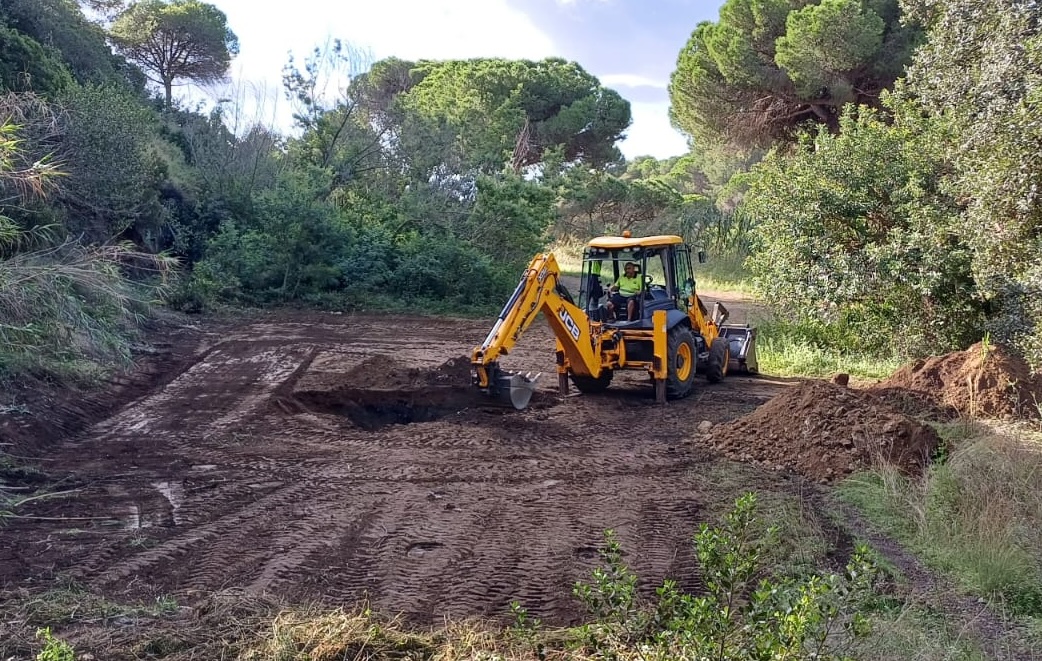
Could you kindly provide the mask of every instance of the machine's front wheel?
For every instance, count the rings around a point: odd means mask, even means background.
[[[718,336],[713,341],[710,347],[709,352],[706,371],[706,377],[708,382],[715,383],[722,381],[728,372],[730,357],[730,345],[726,338],[722,336]]]
[[[678,399],[688,396],[692,389],[695,377],[697,356],[694,338],[689,328],[678,325],[669,331],[667,339],[667,357],[666,394],[668,399]]]

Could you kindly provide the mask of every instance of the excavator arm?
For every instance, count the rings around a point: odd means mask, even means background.
[[[572,301],[566,289],[560,282],[560,270],[553,254],[537,254],[523,273],[520,282],[482,344],[474,349],[472,359],[475,385],[483,391],[509,403],[519,410],[527,407],[539,375],[513,373],[502,370],[498,364],[499,357],[508,354],[541,311],[562,346],[574,373],[597,378],[601,369],[600,353],[588,317]]]

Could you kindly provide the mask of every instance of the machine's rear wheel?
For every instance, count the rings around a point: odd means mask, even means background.
[[[715,383],[722,381],[728,372],[730,357],[730,345],[726,338],[719,336],[713,340],[709,350],[706,372],[706,377],[708,382]]]
[[[613,371],[609,369],[602,370],[600,377],[595,378],[591,377],[572,374],[571,379],[579,391],[583,393],[593,394],[604,392],[609,386],[613,377]]]
[[[697,357],[694,338],[689,328],[678,325],[669,331],[667,339],[667,357],[666,393],[668,399],[677,399],[685,397],[691,392],[695,376]]]

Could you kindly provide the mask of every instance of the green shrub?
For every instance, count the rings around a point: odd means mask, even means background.
[[[580,643],[589,650],[610,658],[627,649],[641,649],[643,658],[662,659],[794,659],[799,658],[840,659],[854,641],[870,632],[866,617],[859,611],[872,593],[877,570],[867,549],[859,546],[843,576],[833,574],[785,578],[765,577],[764,559],[778,532],[772,527],[764,535],[756,524],[756,497],[751,492],[739,498],[721,526],[702,525],[694,539],[695,553],[702,569],[706,592],[696,595],[682,592],[675,582],[667,580],[657,589],[655,599],[649,602],[638,598],[636,576],[623,564],[621,547],[611,532],[606,533],[606,545],[600,554],[605,566],[593,572],[593,582],[576,584],[575,593],[594,617],[594,623],[579,628]]]
[[[793,154],[772,153],[756,169],[742,208],[759,219],[754,229],[755,251],[749,263],[761,291],[794,319],[840,326],[848,349],[888,354],[895,345],[905,354],[918,354],[961,348],[979,337],[984,321],[984,305],[971,272],[971,252],[957,228],[959,203],[945,188],[946,163],[935,144],[944,138],[942,125],[924,121],[905,106],[890,101],[893,122],[866,108],[848,108],[841,117],[839,135],[823,129],[813,136],[805,136]]]
[[[75,661],[75,652],[72,646],[65,641],[53,637],[49,627],[40,629],[36,631],[37,638],[42,639],[44,646],[36,657],[36,661]]]

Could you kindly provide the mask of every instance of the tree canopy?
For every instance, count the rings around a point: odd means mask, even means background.
[[[630,105],[618,93],[600,85],[599,81],[576,63],[553,58],[536,61],[491,58],[460,61],[421,61],[405,70],[404,62],[396,61],[373,67],[377,77],[365,89],[378,108],[387,108],[389,99],[396,95],[401,108],[429,125],[449,127],[456,137],[456,147],[464,165],[493,172],[509,161],[518,169],[541,162],[548,148],[562,146],[565,159],[598,166],[622,160],[615,145],[631,122]]]
[[[200,82],[209,82],[221,79],[228,69],[232,56],[238,53],[238,39],[228,26],[225,14],[212,5],[194,0],[140,0],[118,15],[110,30],[112,40],[117,49],[129,59],[144,68],[152,81],[163,85],[167,107],[172,104],[172,86],[176,80],[185,79]]]
[[[102,27],[88,20],[74,0],[4,0],[1,4],[8,25],[41,44],[51,48],[64,60],[72,74],[78,82],[108,83],[113,82],[143,84],[140,73],[122,58],[115,55],[106,40],[108,36]]]
[[[888,88],[901,73],[919,39],[920,29],[902,23],[897,0],[727,0],[721,8],[719,21],[699,23],[680,55],[669,86],[672,123],[700,143],[709,144],[720,141],[743,147],[764,147],[779,139],[791,139],[795,128],[805,122],[818,122],[836,131],[843,105],[850,103],[877,106],[881,90]]]
[[[958,231],[974,249],[973,272],[984,294],[991,296],[997,306],[991,327],[997,337],[1016,343],[1037,364],[1042,365],[1042,218],[1042,95],[1042,15],[1037,2],[1026,0],[906,0],[905,8],[928,25],[928,43],[917,53],[901,91],[923,113],[938,118],[953,137],[941,147],[950,161],[950,185],[961,193],[966,208]]]

